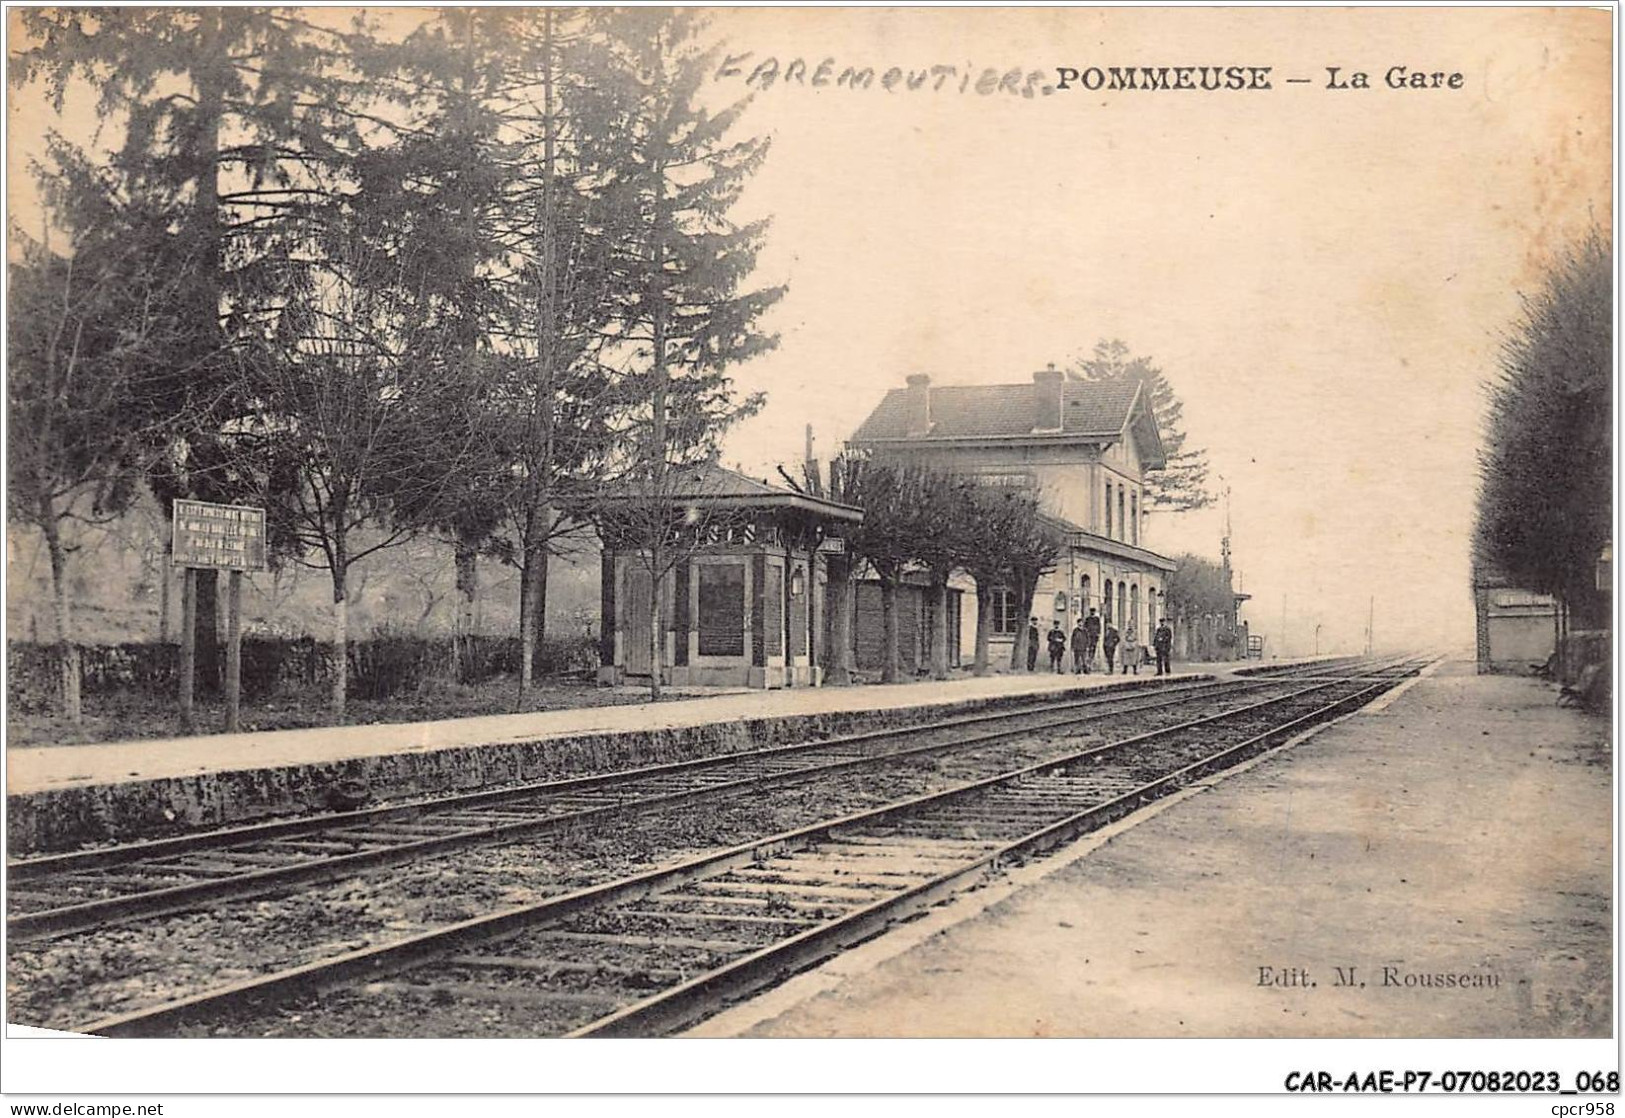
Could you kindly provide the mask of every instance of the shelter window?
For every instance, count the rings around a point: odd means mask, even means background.
[[[743,563],[703,563],[698,565],[698,653],[704,656],[742,656],[744,651],[745,569]]]

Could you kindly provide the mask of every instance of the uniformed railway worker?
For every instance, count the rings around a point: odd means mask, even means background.
[[[1063,673],[1063,660],[1067,646],[1067,636],[1061,627],[1061,620],[1057,619],[1052,622],[1052,628],[1047,635],[1048,650],[1053,671],[1058,674]]]
[[[1090,608],[1087,618],[1083,622],[1086,643],[1084,661],[1084,673],[1092,672],[1101,636],[1102,622],[1095,608]]]
[[[1171,674],[1171,648],[1173,640],[1173,633],[1165,618],[1159,622],[1153,638],[1153,645],[1156,654],[1157,670],[1158,675]]]

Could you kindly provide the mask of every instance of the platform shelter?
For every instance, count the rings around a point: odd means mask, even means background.
[[[620,545],[606,532],[601,575],[601,684],[647,681],[652,673],[653,567],[662,567],[660,609],[665,677],[667,684],[764,688],[816,686],[822,682],[820,643],[824,625],[825,553],[840,547],[840,527],[862,521],[862,510],[761,481],[712,464],[686,470],[670,487],[673,563],[650,563],[647,551]]]

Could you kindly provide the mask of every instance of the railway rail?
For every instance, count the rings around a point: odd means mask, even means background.
[[[104,1035],[280,1035],[296,1012],[298,1035],[648,1035],[672,1031],[920,912],[1004,864],[1044,851],[1360,705],[1417,671],[1421,661],[1360,667],[1257,702],[1119,739],[889,805],[847,815],[451,926],[84,1024],[76,1030]]]
[[[696,758],[678,762],[446,797],[417,803],[225,829],[197,834],[9,863],[7,935],[18,942],[191,909],[225,900],[256,896],[461,849],[559,833],[624,816],[721,796],[790,785],[865,767],[960,750],[1091,721],[1165,709],[1202,698],[1221,698],[1284,685],[1282,680],[1206,681],[1031,705],[882,730]]]

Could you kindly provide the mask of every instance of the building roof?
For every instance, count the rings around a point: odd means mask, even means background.
[[[1061,534],[1071,548],[1083,551],[1091,551],[1137,562],[1164,571],[1177,570],[1177,564],[1174,560],[1145,548],[1095,534],[1062,517],[1047,513],[1038,513],[1039,519]]]
[[[1062,426],[1060,432],[1035,432],[1036,387],[1035,383],[928,386],[931,427],[926,434],[909,434],[909,388],[890,390],[848,441],[857,444],[890,441],[924,442],[1019,438],[1023,437],[1110,442],[1124,438],[1138,411],[1150,411],[1141,404],[1141,384],[1136,380],[1127,378],[1103,381],[1065,381],[1062,385]],[[1161,442],[1153,422],[1147,425],[1141,451],[1148,465],[1163,465]]]

